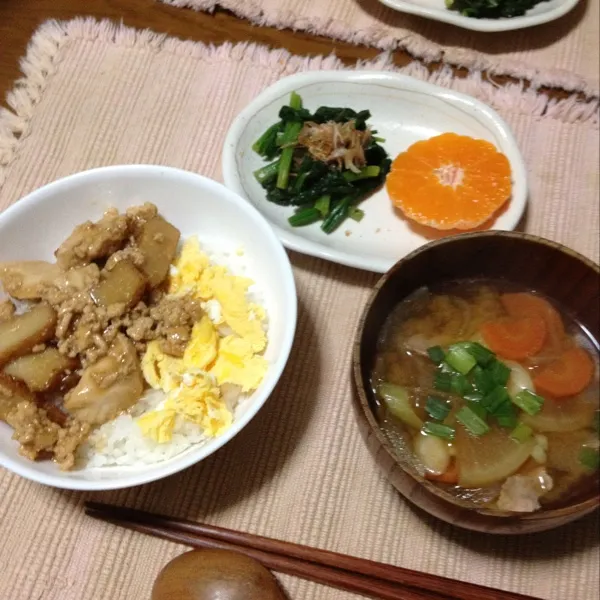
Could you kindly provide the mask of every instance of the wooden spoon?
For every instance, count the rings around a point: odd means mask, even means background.
[[[288,600],[281,589],[272,573],[259,562],[240,553],[224,550],[203,549],[187,552],[173,559],[160,572],[153,586],[151,600]]]

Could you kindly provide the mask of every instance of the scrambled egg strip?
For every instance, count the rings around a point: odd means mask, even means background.
[[[181,359],[165,354],[157,341],[150,342],[142,361],[142,369],[145,379],[151,387],[165,392],[166,400],[161,408],[139,418],[137,422],[143,434],[160,443],[171,441],[177,418],[197,423],[208,437],[218,436],[231,425],[234,417],[222,398],[220,386],[230,384],[238,386],[242,392],[250,392],[259,386],[268,368],[267,360],[260,353],[266,348],[266,336],[263,325],[266,315],[264,307],[247,301],[248,288],[254,283],[250,279],[231,275],[225,267],[212,265],[207,255],[202,252],[197,238],[190,238],[184,245],[169,280],[169,294],[191,293],[203,302],[207,313],[193,328],[190,340]],[[220,332],[224,325],[229,331],[226,336]]]

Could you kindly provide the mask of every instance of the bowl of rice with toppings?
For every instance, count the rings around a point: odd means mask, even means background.
[[[216,182],[196,174],[163,166],[129,165],[93,169],[61,179],[36,190],[0,214],[0,465],[33,481],[65,489],[104,490],[134,486],[169,476],[206,458],[234,437],[259,411],[275,387],[288,359],[296,328],[297,298],[291,265],[282,246],[263,217],[243,199]]]

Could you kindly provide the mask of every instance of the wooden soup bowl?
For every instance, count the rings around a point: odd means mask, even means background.
[[[493,279],[518,284],[541,293],[554,300],[584,326],[596,340],[600,340],[600,268],[594,262],[555,242],[523,233],[494,231],[459,235],[430,243],[397,262],[377,283],[363,312],[353,349],[353,376],[355,387],[355,406],[361,431],[368,447],[392,484],[410,501],[430,514],[452,524],[471,530],[501,534],[529,533],[551,529],[575,520],[595,510],[599,505],[599,495],[596,486],[592,486],[566,505],[530,513],[497,512],[464,503],[433,483],[422,478],[408,460],[400,457],[379,427],[374,411],[375,401],[370,385],[370,378],[376,353],[377,339],[391,310],[402,300],[420,287],[458,279]]]

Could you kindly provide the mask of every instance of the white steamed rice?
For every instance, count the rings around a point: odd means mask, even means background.
[[[79,449],[79,457],[88,468],[112,466],[127,466],[151,464],[169,459],[183,452],[193,445],[206,441],[207,437],[198,425],[177,417],[172,439],[168,442],[160,444],[148,437],[144,436],[136,422],[137,418],[146,413],[160,408],[165,399],[165,394],[159,390],[149,390],[131,410],[130,413],[121,415],[94,431],[86,443]]]

